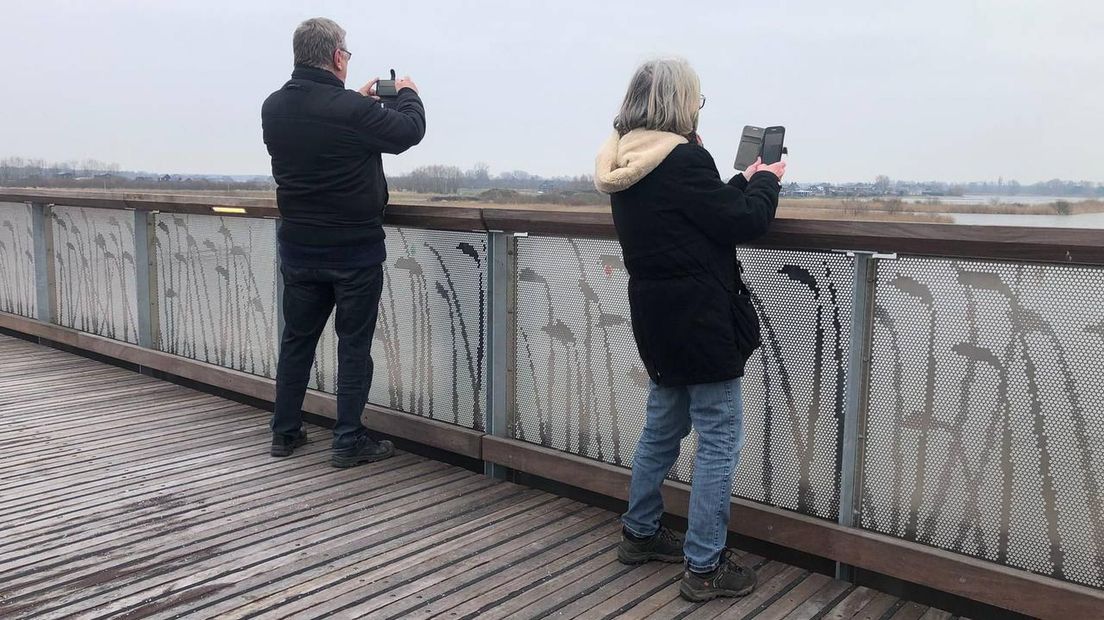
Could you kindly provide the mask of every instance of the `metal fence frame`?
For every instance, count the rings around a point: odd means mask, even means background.
[[[513,375],[516,367],[514,339],[516,316],[514,290],[517,274],[515,234],[527,234],[518,229],[559,227],[567,234],[577,230],[583,236],[610,238],[608,224],[603,220],[596,225],[587,216],[574,223],[549,223],[554,217],[530,221],[505,210],[490,218],[481,211],[480,219],[488,239],[488,311],[487,315],[488,369],[486,435],[493,438],[489,446],[503,446],[510,436],[507,413],[513,402]],[[848,348],[845,416],[841,441],[838,525],[849,532],[858,530],[857,517],[860,507],[864,457],[862,453],[868,411],[868,385],[870,377],[877,261],[896,258],[874,251],[887,246],[882,243],[871,243],[867,251],[855,246],[865,237],[856,236],[850,245],[855,264],[850,339]],[[98,203],[86,206],[133,209],[138,303],[139,348],[156,349],[157,330],[156,267],[152,243],[153,209],[131,207],[126,204]],[[50,213],[52,201],[29,201],[32,209],[38,322],[50,325],[56,324],[57,318]],[[416,208],[411,207],[409,213],[400,212],[395,224],[408,226],[424,217],[425,228],[442,221],[444,230],[478,230],[473,221],[454,214],[443,215],[439,221]],[[1104,591],[1097,591],[1043,577],[1025,577],[1027,584],[1043,583],[1049,588],[1056,588],[1072,598],[1071,609],[1087,609],[1076,606],[1085,602],[1104,601]],[[520,470],[532,470],[521,459],[501,457],[485,460],[487,474],[499,478],[507,477],[513,464]],[[1084,246],[1066,245],[1078,249],[1086,264],[1104,264],[1104,253],[1099,257],[1087,249],[1092,242],[1104,241],[1104,235],[1082,235],[1070,235]],[[1037,602],[1009,603],[1011,594],[1002,594],[998,602],[1028,613],[1039,610]],[[1050,262],[1062,253],[1052,248],[1038,250],[1027,258],[1042,258],[1043,262]],[[966,594],[990,603],[997,594],[988,595],[974,583]],[[840,560],[837,571],[841,577],[852,577],[852,566]],[[250,388],[239,377],[242,392],[265,390],[263,381]],[[466,436],[460,439],[440,440],[440,445],[459,445],[473,440]],[[566,470],[585,466],[564,455],[563,461]],[[150,201],[170,213],[179,203]],[[490,229],[496,217],[506,225],[504,231]],[[397,428],[403,429],[401,417],[408,414],[399,414],[386,419],[398,421]],[[174,363],[148,356],[164,367],[172,367]],[[1016,585],[1012,575],[1023,572],[1008,569],[1009,583]],[[534,462],[548,463],[547,457],[536,454]],[[967,557],[956,561],[963,565],[973,566]],[[483,438],[483,455],[488,454],[488,440]],[[942,557],[934,550],[930,553],[952,563],[957,559]],[[932,256],[946,255],[934,246]],[[59,198],[58,203],[69,205],[74,201]],[[954,583],[940,578],[933,578],[935,583]],[[375,415],[391,415],[374,408]],[[608,494],[618,496],[621,490],[611,490]],[[321,404],[320,409],[332,408],[332,404]],[[307,400],[316,403],[320,397],[314,396]],[[595,488],[606,488],[603,483],[595,483]],[[202,376],[211,376],[211,371],[202,371]],[[984,565],[972,568],[985,572]],[[905,546],[913,552],[924,551]],[[126,354],[144,359],[140,354]],[[1071,249],[1064,252],[1072,258]],[[45,328],[34,328],[45,334]],[[21,324],[12,319],[9,324]],[[869,568],[869,562],[859,564]],[[931,583],[922,578],[919,583]],[[599,468],[591,471],[610,471]],[[848,556],[844,551],[837,556]]]

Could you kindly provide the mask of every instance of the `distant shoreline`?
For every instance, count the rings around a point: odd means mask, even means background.
[[[1070,200],[1059,199],[1048,203],[1034,204],[1012,203],[967,204],[943,203],[934,197],[917,203],[903,198],[858,198],[782,197],[779,204],[779,215],[791,218],[902,222],[954,223],[954,214],[1011,215],[1034,215],[1057,216],[1104,213],[1104,199]],[[392,191],[391,203],[478,207],[483,205],[501,208],[515,207],[538,210],[543,208],[592,210],[608,206],[608,198],[594,194],[593,200],[581,200],[568,203],[558,202],[556,196],[525,195],[501,196],[496,200],[481,200],[478,196],[444,195]],[[275,198],[274,190],[169,190],[159,189],[106,190],[108,194],[127,195],[145,194],[226,197]],[[59,194],[105,194],[104,190],[55,188]],[[588,194],[577,194],[571,198],[589,198]],[[47,190],[52,188],[4,188]]]

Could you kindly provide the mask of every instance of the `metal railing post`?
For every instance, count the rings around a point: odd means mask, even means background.
[[[849,527],[855,527],[861,514],[865,441],[873,332],[875,293],[877,269],[876,260],[880,256],[870,252],[853,252],[854,263],[852,307],[843,431],[841,440],[840,478],[838,524]],[[836,563],[836,575],[838,579],[853,581],[853,567],[840,563]]]
[[[274,222],[274,241],[276,250],[275,254],[276,310],[276,328],[277,358],[283,334],[285,321],[283,303],[284,285],[284,281],[281,268],[281,262],[279,248],[279,231],[283,220],[277,219]]]
[[[160,343],[159,309],[156,255],[156,212],[146,211],[134,211],[134,238],[135,250],[134,263],[135,267],[138,319],[138,340],[140,346],[152,349],[158,348]]]
[[[512,403],[509,394],[513,386],[513,352],[515,313],[514,289],[516,276],[516,239],[510,234],[492,231],[488,236],[488,280],[489,284],[488,307],[488,350],[487,411],[485,419],[485,433],[499,437],[511,437],[508,410]],[[506,467],[485,462],[485,473],[494,478],[505,479],[508,472]]]
[[[51,205],[40,203],[30,203],[32,214],[32,229],[34,252],[36,307],[36,319],[48,323],[58,323],[55,268],[54,267],[53,228],[51,218]]]

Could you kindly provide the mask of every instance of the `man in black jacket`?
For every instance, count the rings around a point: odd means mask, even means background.
[[[281,337],[271,455],[288,456],[307,439],[301,428],[301,409],[318,340],[336,304],[335,326],[338,339],[337,417],[333,440],[333,466],[344,467],[384,459],[394,454],[391,442],[372,440],[360,420],[372,379],[371,349],[382,288],[382,264],[386,257],[382,224],[388,195],[381,153],[399,154],[420,142],[425,132],[424,106],[410,77],[395,81],[398,97],[383,108],[375,94],[376,79],[355,92],[344,87],[351,55],[345,46],[345,31],[330,19],[316,18],[302,22],[293,35],[295,66],[290,81],[267,98],[262,107],[263,137],[271,158],[281,219],[278,240],[284,289],[282,301],[285,325]]]

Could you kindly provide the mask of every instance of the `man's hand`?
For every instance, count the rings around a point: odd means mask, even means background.
[[[411,80],[410,76],[405,76],[402,78],[395,81],[396,92],[398,92],[405,88],[409,88],[418,94],[418,89],[414,82]]]
[[[380,99],[375,93],[376,84],[379,82],[379,78],[373,78],[373,79],[356,91],[363,96],[370,97],[376,100]]]

